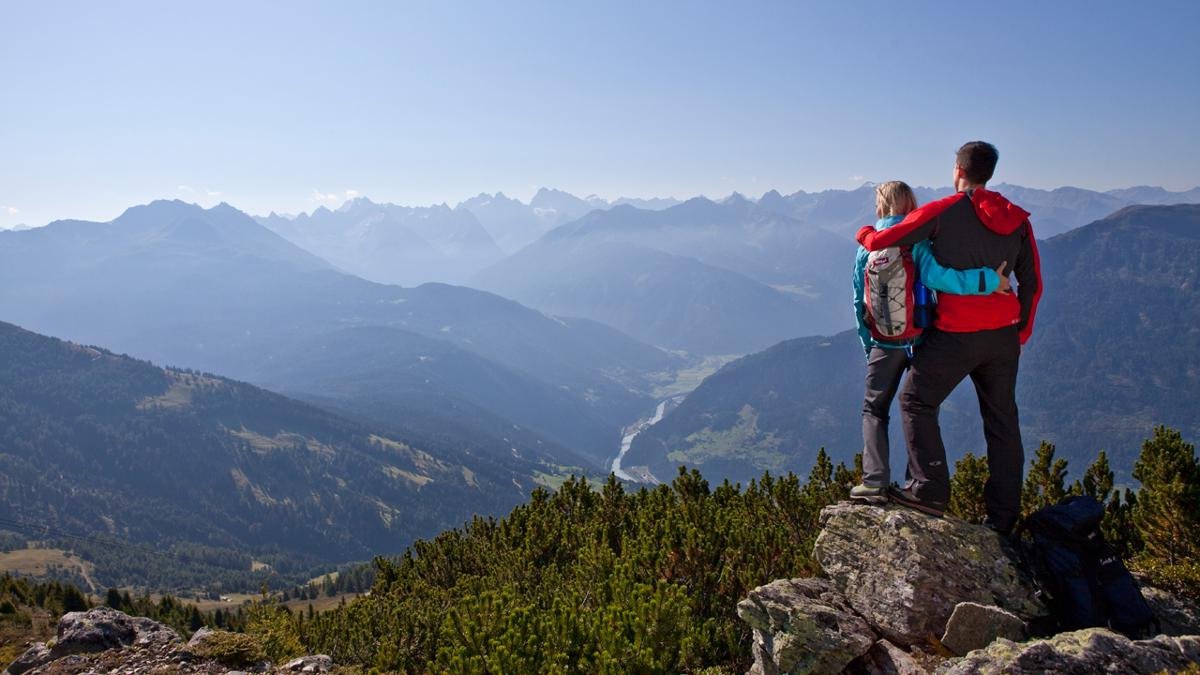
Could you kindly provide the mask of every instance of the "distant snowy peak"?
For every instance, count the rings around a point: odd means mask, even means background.
[[[341,269],[376,282],[413,286],[428,282],[460,283],[476,271],[500,258],[504,253],[470,210],[450,207],[444,203],[421,207],[402,206],[389,203],[376,203],[363,195],[345,202],[333,212],[324,206],[290,220],[274,215],[257,220],[302,248],[315,252]]]

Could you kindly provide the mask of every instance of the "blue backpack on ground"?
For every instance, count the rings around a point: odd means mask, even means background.
[[[1138,584],[1114,550],[1105,541],[1099,527],[1105,509],[1096,499],[1086,496],[1071,496],[1054,505],[1045,507],[1027,517],[1015,530],[1016,540],[1022,559],[1031,572],[1042,599],[1052,611],[1057,630],[1073,630],[1090,627],[1107,627],[1132,638],[1148,637],[1158,633],[1159,625],[1142,595]]]

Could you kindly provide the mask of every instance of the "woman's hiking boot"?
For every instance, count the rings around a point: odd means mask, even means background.
[[[888,496],[894,503],[937,517],[943,516],[947,506],[945,503],[919,499],[908,488],[902,489],[895,487],[888,489]]]
[[[887,488],[868,486],[864,484],[858,484],[850,490],[850,496],[851,500],[875,504],[883,504],[888,501],[887,492]]]

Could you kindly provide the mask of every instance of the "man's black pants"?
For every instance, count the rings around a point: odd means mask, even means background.
[[[910,369],[910,374],[901,391],[901,408],[904,431],[908,447],[908,486],[919,499],[947,503],[950,495],[949,472],[938,420],[939,406],[965,377],[970,376],[977,392],[987,446],[989,476],[985,489],[986,511],[991,522],[1004,530],[1015,524],[1020,515],[1020,496],[1024,458],[1015,394],[1020,349],[1017,327],[966,333],[953,333],[931,330],[916,351]]]

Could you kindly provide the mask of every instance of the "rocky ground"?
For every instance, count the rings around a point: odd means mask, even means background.
[[[1200,608],[1158,589],[1147,589],[1144,593],[1162,624],[1162,636],[1135,641],[1108,630],[1097,628],[1059,634],[1045,639],[1030,639],[1030,625],[1038,625],[1048,613],[1002,539],[989,529],[950,518],[933,518],[908,509],[843,503],[825,508],[814,553],[825,574],[820,578],[779,580],[753,590],[738,606],[738,615],[753,628],[754,674],[802,673],[937,674],[1012,673],[1171,673],[1200,668]]]
[[[131,617],[117,610],[102,607],[83,612],[67,613],[59,622],[55,639],[49,643],[35,643],[3,671],[5,675],[61,675],[83,673],[139,674],[143,673],[204,674],[259,673],[335,673],[332,659],[323,655],[301,657],[278,666],[262,659],[260,648],[247,635],[201,629],[186,644],[174,630],[162,624],[143,617]]]

